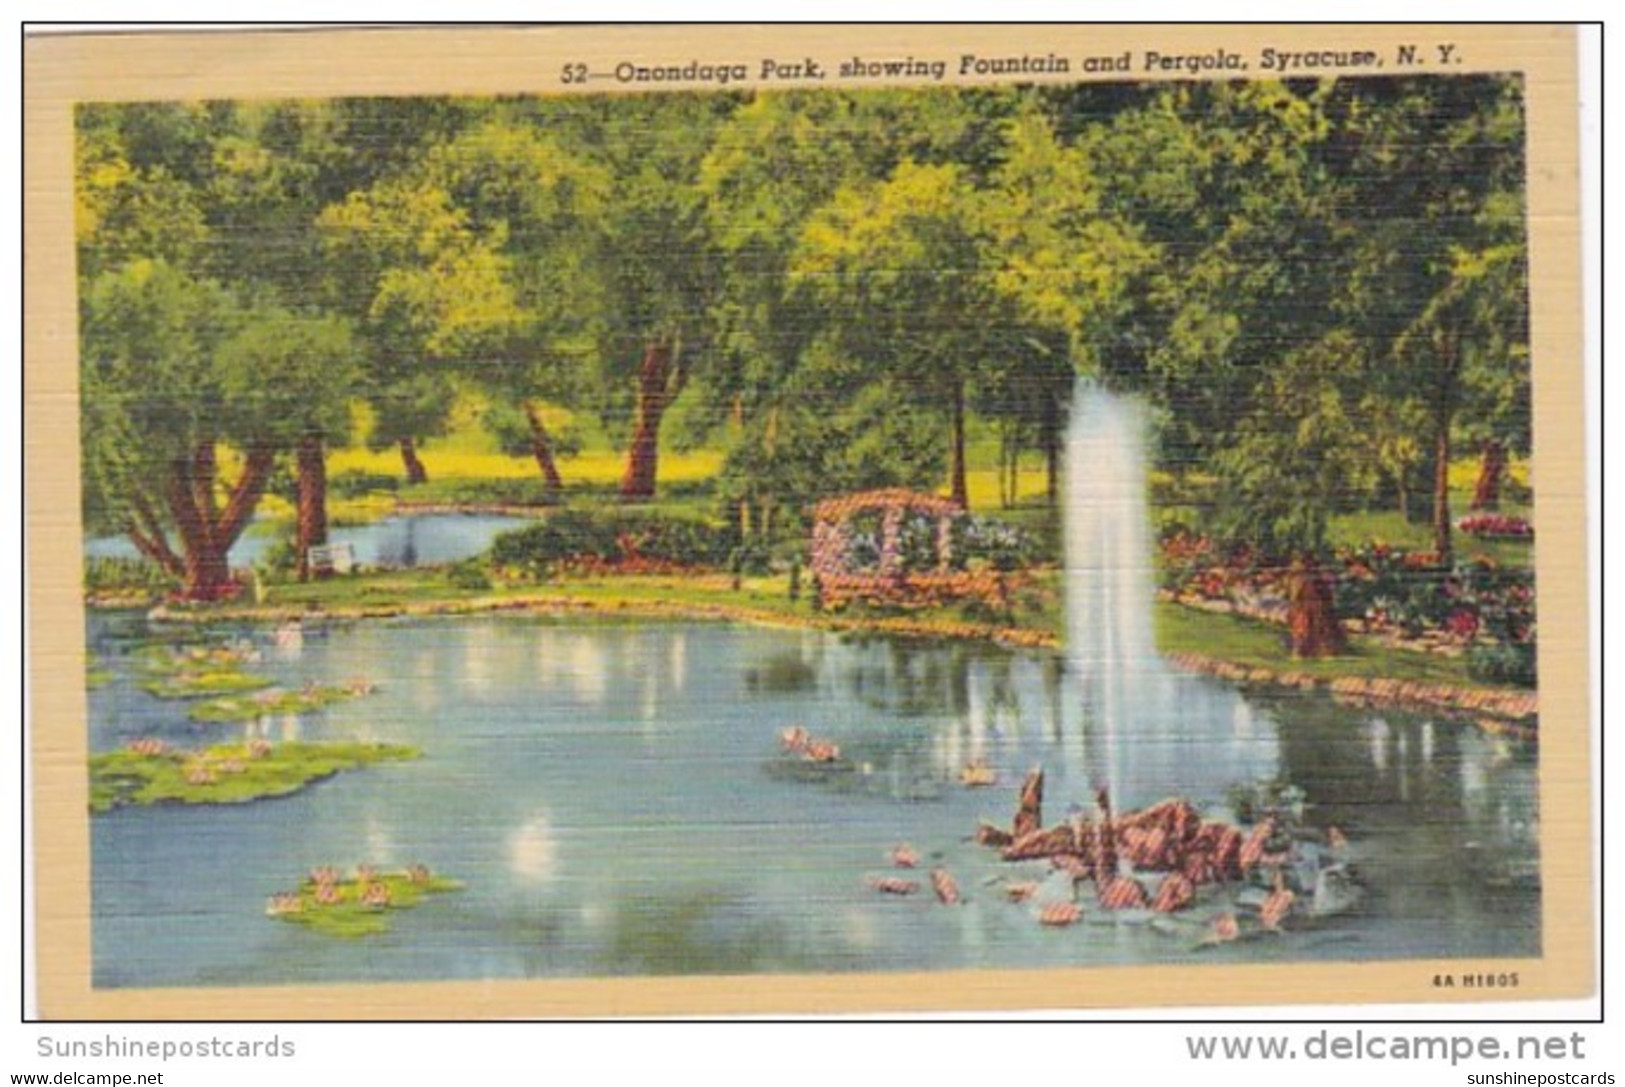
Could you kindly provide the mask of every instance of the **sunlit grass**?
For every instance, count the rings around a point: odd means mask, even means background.
[[[1189,652],[1205,655],[1250,668],[1263,668],[1275,672],[1301,672],[1324,680],[1348,676],[1423,681],[1466,687],[1485,686],[1469,677],[1464,660],[1428,653],[1391,649],[1355,637],[1345,655],[1308,661],[1293,657],[1288,649],[1286,628],[1229,615],[1206,612],[1160,601],[1153,610],[1157,649],[1163,653]]]
[[[535,478],[540,475],[535,461],[528,457],[510,457],[495,451],[475,451],[431,440],[418,451],[432,481],[480,479],[510,480]],[[612,486],[618,484],[625,470],[626,456],[622,450],[587,451],[557,458],[557,465],[566,485]],[[721,469],[724,457],[720,450],[662,451],[658,475],[662,483],[690,483],[713,478]],[[329,454],[329,473],[360,472],[404,476],[404,470],[397,450],[373,451],[362,448],[346,448]]]
[[[1431,523],[1408,521],[1396,511],[1363,511],[1332,517],[1329,527],[1330,542],[1335,546],[1357,547],[1376,542],[1403,549],[1428,551],[1433,548],[1433,533]],[[1504,566],[1525,567],[1533,564],[1534,544],[1529,540],[1482,539],[1456,530],[1452,535],[1452,547],[1459,558],[1469,559],[1483,555]],[[1527,518],[1531,516],[1530,508],[1503,503],[1500,513]],[[1468,497],[1464,495],[1456,509],[1460,511],[1456,519],[1467,514]]]
[[[966,476],[968,498],[972,511],[997,515],[1001,505],[1000,484],[1000,472],[996,469],[969,469]],[[1047,491],[1047,479],[1043,469],[1024,466],[1017,477],[1016,501],[1017,505],[1043,499]]]

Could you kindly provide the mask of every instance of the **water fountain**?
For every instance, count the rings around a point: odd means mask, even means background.
[[[1184,795],[1200,803],[1220,802],[1231,785],[1273,778],[1279,757],[1274,731],[1255,720],[1252,708],[1233,690],[1202,679],[1173,672],[1156,652],[1153,625],[1154,588],[1153,549],[1148,498],[1147,409],[1141,401],[1111,392],[1094,382],[1080,382],[1074,396],[1067,438],[1065,532],[1066,656],[1083,710],[1085,758],[1091,771],[1122,807],[1140,806],[1170,795]]]

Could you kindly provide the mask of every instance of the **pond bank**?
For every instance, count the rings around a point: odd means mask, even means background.
[[[794,628],[824,629],[845,633],[870,633],[894,636],[989,641],[1013,647],[1057,648],[1060,639],[1046,631],[963,621],[901,617],[853,617],[834,614],[802,614],[733,604],[623,599],[594,599],[558,594],[523,594],[450,600],[405,602],[313,608],[298,606],[219,606],[202,609],[155,607],[147,614],[152,621],[205,624],[229,622],[280,623],[296,621],[349,621],[369,619],[456,616],[509,611],[545,615],[607,614],[649,619],[719,621]]]
[[[1250,667],[1200,653],[1183,651],[1165,654],[1167,660],[1179,669],[1245,685],[1271,686],[1326,692],[1338,701],[1357,706],[1441,711],[1468,716],[1488,730],[1531,736],[1537,733],[1538,697],[1535,691],[1507,688],[1468,688],[1447,684],[1388,678],[1349,676],[1330,678],[1313,676],[1301,671],[1280,671],[1259,667]]]
[[[332,605],[215,606],[205,609],[155,607],[148,615],[153,621],[183,623],[329,621],[458,616],[505,612],[558,616],[603,615],[640,619],[710,621],[900,637],[985,641],[1016,648],[1059,648],[1060,638],[1048,630],[930,617],[819,614],[719,602],[587,597],[554,592],[449,599]],[[1489,730],[1534,735],[1538,716],[1538,695],[1535,691],[1378,676],[1311,674],[1304,670],[1244,664],[1204,652],[1177,650],[1164,655],[1178,669],[1241,684],[1325,692],[1339,701],[1363,706],[1440,711],[1473,719]]]

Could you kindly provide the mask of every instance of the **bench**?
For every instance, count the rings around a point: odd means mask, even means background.
[[[336,574],[345,575],[352,573],[355,568],[354,551],[352,545],[346,543],[314,546],[308,549],[307,557],[310,573],[316,577],[328,577]]]

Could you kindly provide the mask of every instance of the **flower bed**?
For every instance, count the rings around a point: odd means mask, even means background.
[[[989,568],[973,571],[957,571],[935,574],[903,573],[887,578],[868,575],[828,575],[820,578],[818,584],[819,602],[825,610],[839,610],[853,603],[884,609],[925,610],[957,602],[974,602],[993,609],[1002,609],[1008,606],[1010,595],[1021,583],[1019,575],[1004,574]]]
[[[1534,533],[1532,525],[1525,519],[1517,516],[1494,514],[1478,514],[1463,518],[1456,522],[1457,529],[1463,532],[1477,537],[1493,539],[1514,539],[1523,540],[1532,539]]]
[[[1331,564],[1338,615],[1348,630],[1377,637],[1398,647],[1467,655],[1470,674],[1485,681],[1533,686],[1536,631],[1532,572],[1502,566],[1483,556],[1446,564],[1431,552],[1409,551],[1375,543],[1337,552]],[[1162,540],[1163,587],[1168,596],[1190,606],[1279,623],[1286,621],[1286,568],[1264,564],[1244,549],[1222,554],[1209,540],[1180,530]]]

